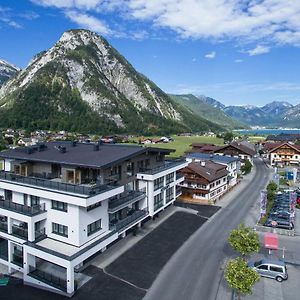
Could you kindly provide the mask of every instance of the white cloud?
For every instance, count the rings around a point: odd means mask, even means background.
[[[128,21],[137,20],[142,22],[146,21],[153,25],[151,29],[167,28],[172,30],[177,33],[180,37],[186,38],[199,39],[208,38],[221,41],[231,39],[244,43],[264,41],[265,44],[275,45],[288,44],[300,46],[300,0],[150,0],[33,0],[30,1],[40,5],[65,9],[78,10],[83,14],[89,12],[96,12],[100,14],[112,12],[117,14]]]
[[[205,55],[205,58],[212,59],[214,59],[216,56],[216,52],[214,51]]]
[[[255,47],[255,48],[248,51],[247,52],[250,56],[254,56],[268,53],[270,52],[270,48],[265,46],[259,45]]]
[[[241,59],[235,59],[234,62],[237,63],[242,63],[244,61]]]
[[[11,9],[9,8],[0,6],[0,22],[4,23],[9,26],[18,29],[23,28],[23,26],[14,20],[13,19],[11,15]]]
[[[83,27],[104,35],[108,35],[112,33],[110,29],[105,23],[98,19],[92,16],[85,13],[80,13],[74,10],[69,10],[65,12],[65,14],[70,20]]]

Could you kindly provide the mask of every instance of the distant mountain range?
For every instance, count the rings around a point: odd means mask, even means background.
[[[249,125],[256,126],[268,126],[295,127],[300,127],[300,105],[293,106],[292,104],[285,102],[278,101],[274,101],[261,107],[253,106],[229,106],[224,108],[223,110],[226,114],[234,119]]]
[[[198,114],[174,101],[157,86],[142,74],[138,73],[128,61],[102,37],[88,30],[71,30],[64,33],[58,42],[51,48],[36,55],[27,67],[3,85],[0,91],[0,127],[13,127],[29,129],[62,129],[70,131],[86,132],[102,134],[115,133],[156,134],[166,134],[183,132],[224,131],[223,127],[202,117]]]
[[[182,95],[178,95],[168,94],[174,101],[190,110],[192,112],[196,113],[201,117],[210,121],[218,124],[229,129],[237,129],[246,128],[247,126],[241,122],[237,121],[225,114],[223,110],[226,107],[215,99],[203,96],[197,96],[190,94]]]

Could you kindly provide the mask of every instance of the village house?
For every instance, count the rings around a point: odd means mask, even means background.
[[[193,203],[211,204],[216,202],[220,197],[223,194],[227,191],[228,185],[228,173],[229,173],[226,169],[226,165],[219,164],[211,161],[203,161],[199,162],[193,162],[189,163],[187,167],[183,168],[180,172],[184,177],[184,181],[178,185],[182,188],[182,195],[179,196],[179,201]]]

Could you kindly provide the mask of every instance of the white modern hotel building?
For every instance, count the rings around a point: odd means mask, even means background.
[[[90,144],[71,142],[49,142],[30,147],[20,148],[1,152],[0,157],[3,161],[3,169],[0,173],[0,263],[7,266],[9,273],[18,272],[23,274],[24,283],[66,295],[72,296],[80,284],[76,275],[93,255],[103,252],[111,243],[124,236],[128,230],[138,226],[174,202],[181,191],[176,189],[176,185],[183,181],[183,177],[177,171],[187,166],[188,162],[177,160],[169,161],[164,158],[171,150],[134,146]]]

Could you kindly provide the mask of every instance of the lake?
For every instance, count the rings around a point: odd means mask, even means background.
[[[282,133],[291,134],[300,134],[300,129],[254,129],[250,130],[234,130],[237,132],[244,135],[259,135],[257,136],[264,135],[277,135]]]

